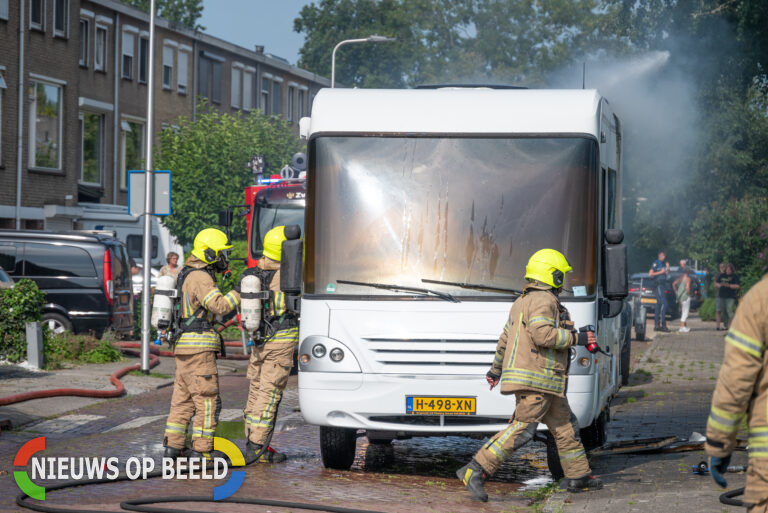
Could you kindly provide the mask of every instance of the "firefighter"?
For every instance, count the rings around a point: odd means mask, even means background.
[[[265,328],[253,347],[247,373],[250,384],[247,402],[244,412],[245,428],[247,440],[245,460],[253,459],[260,454],[259,461],[274,463],[285,461],[286,456],[268,447],[265,451],[263,448],[274,429],[278,407],[294,362],[294,349],[298,341],[299,332],[297,315],[287,308],[286,295],[280,290],[280,271],[283,242],[287,240],[286,229],[297,230],[297,226],[277,226],[265,234],[263,245],[263,255],[256,268],[246,270],[243,275],[258,274],[262,281],[262,289],[266,288],[270,291],[267,310],[263,322]]]
[[[191,458],[212,458],[214,434],[221,408],[216,361],[216,351],[220,349],[221,340],[213,325],[215,316],[227,314],[237,307],[241,298],[235,290],[223,295],[215,283],[216,271],[223,273],[228,269],[226,250],[231,248],[226,235],[218,229],[209,228],[203,230],[195,237],[193,249],[178,277],[177,286],[181,291],[180,323],[182,333],[175,342],[176,374],[169,415],[167,420],[163,443],[166,457],[177,458],[184,454]],[[194,414],[195,420],[192,430],[192,449],[185,451],[187,427]]]
[[[728,484],[723,476],[730,462],[731,453],[735,449],[737,432],[744,421],[748,425],[749,437],[748,444],[749,462],[744,500],[751,513],[768,513],[768,415],[766,408],[768,401],[768,353],[764,350],[768,337],[768,274],[745,295],[725,336],[725,354],[713,396],[711,409],[707,424],[705,449],[710,457],[710,471],[717,484],[725,488]]]
[[[584,448],[579,439],[578,424],[565,396],[566,384],[566,370],[570,346],[596,344],[594,332],[575,332],[567,311],[557,299],[566,274],[572,269],[564,256],[556,250],[542,249],[532,255],[527,265],[525,277],[528,281],[521,296],[514,302],[507,322],[497,344],[496,354],[486,379],[492,390],[501,381],[501,394],[515,394],[516,407],[509,426],[492,437],[477,453],[469,463],[457,471],[457,476],[467,487],[473,499],[487,502],[488,496],[483,487],[486,477],[494,474],[511,454],[533,438],[539,422],[545,423],[554,438],[567,482],[568,492],[602,489],[601,479],[592,476]]]

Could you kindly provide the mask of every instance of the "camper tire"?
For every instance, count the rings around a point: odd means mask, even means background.
[[[546,450],[547,464],[553,481],[556,482],[565,477],[554,437],[550,432],[546,432]]]
[[[606,441],[607,417],[606,412],[604,409],[587,428],[582,429],[580,433],[582,442],[585,449],[589,450],[597,448],[603,445]]]
[[[324,426],[320,426],[320,441],[321,457],[325,467],[340,470],[348,470],[351,466],[355,458],[356,442],[356,429]]]

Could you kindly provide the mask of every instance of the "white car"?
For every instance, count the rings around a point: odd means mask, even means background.
[[[136,299],[141,296],[143,288],[143,268],[142,264],[136,264],[139,270],[139,273],[132,275],[132,282],[133,294]],[[150,267],[151,277],[150,283],[152,288],[156,287],[159,270]]]

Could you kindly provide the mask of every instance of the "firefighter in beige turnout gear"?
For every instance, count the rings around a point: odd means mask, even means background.
[[[578,437],[578,424],[565,396],[566,386],[566,371],[570,346],[594,343],[596,338],[592,332],[575,333],[567,311],[559,302],[557,295],[563,284],[564,276],[571,268],[564,256],[556,250],[544,249],[535,253],[528,262],[525,277],[529,282],[513,305],[507,322],[497,344],[496,355],[486,378],[492,390],[500,381],[502,394],[514,394],[516,401],[515,411],[508,427],[495,435],[483,446],[469,463],[457,471],[457,476],[467,487],[473,499],[487,501],[488,496],[483,487],[486,476],[493,475],[511,454],[532,439],[540,422],[546,424],[555,440],[569,491],[602,488],[601,480],[592,476],[584,448]]]
[[[221,293],[214,280],[216,270],[223,272],[228,268],[224,251],[231,248],[224,233],[215,229],[204,229],[196,236],[193,249],[178,277],[181,283],[181,323],[187,327],[175,343],[176,372],[170,410],[164,435],[165,457],[181,457],[185,447],[188,426],[193,415],[195,420],[192,430],[192,449],[186,451],[185,455],[194,458],[210,458],[214,443],[214,435],[221,407],[216,360],[216,353],[220,348],[220,339],[214,328],[213,322],[216,315],[223,315],[235,309],[240,301],[239,293],[232,291],[225,295]]]
[[[752,287],[742,300],[725,337],[725,354],[713,396],[711,409],[707,424],[705,449],[710,457],[710,470],[715,481],[723,487],[728,486],[723,476],[730,461],[730,456],[736,445],[736,434],[746,422],[749,434],[748,445],[749,462],[744,500],[750,513],[768,513],[768,352],[765,347],[768,342],[768,274],[762,280]]]
[[[272,328],[265,338],[253,348],[247,372],[247,376],[250,381],[249,393],[244,413],[246,437],[246,461],[260,454],[259,461],[275,463],[284,461],[286,457],[270,447],[263,449],[274,428],[279,404],[294,363],[294,352],[299,336],[298,320],[294,314],[287,309],[286,296],[280,289],[280,272],[282,253],[282,243],[287,240],[284,226],[279,226],[272,229],[265,235],[263,255],[257,266],[262,277],[268,279],[270,294],[268,309],[265,315],[267,322]]]

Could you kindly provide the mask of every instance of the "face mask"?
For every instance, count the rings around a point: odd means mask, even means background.
[[[227,254],[223,251],[219,253],[219,258],[215,261],[214,266],[217,272],[223,272],[227,270],[229,265]]]

